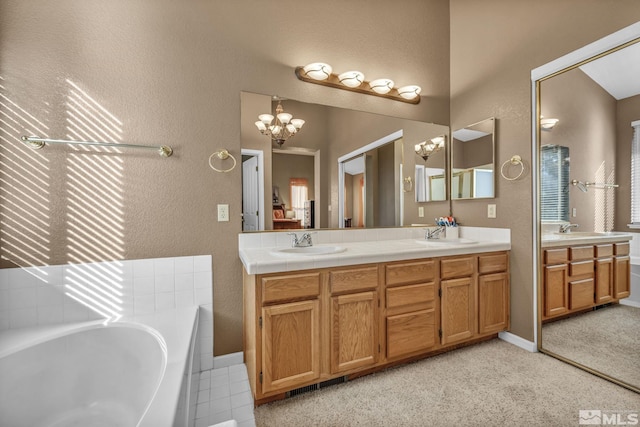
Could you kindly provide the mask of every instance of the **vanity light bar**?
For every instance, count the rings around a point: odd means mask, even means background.
[[[420,96],[421,88],[415,85],[411,85],[395,88],[393,80],[387,79],[377,79],[370,82],[364,80],[364,75],[358,71],[351,71],[344,73],[336,74],[332,72],[332,68],[327,64],[319,63],[314,63],[303,67],[301,66],[296,67],[295,72],[298,79],[307,82],[349,91],[381,97],[407,103],[414,104],[420,103],[421,98]]]

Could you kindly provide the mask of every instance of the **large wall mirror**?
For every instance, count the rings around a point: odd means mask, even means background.
[[[613,252],[609,258],[599,254],[598,242],[585,242],[586,251],[595,246],[594,256],[581,262],[577,247],[569,238],[564,245],[557,245],[558,225],[575,225],[578,234],[628,233],[631,194],[630,181],[632,133],[631,123],[640,118],[640,24],[640,22],[532,71],[534,98],[534,149],[538,152],[536,173],[538,182],[535,218],[538,223],[537,256],[538,343],[540,350],[634,390],[640,392],[640,292],[638,265],[631,265],[630,294],[617,292],[617,274],[627,276],[627,267],[635,258]],[[554,250],[561,252],[568,247],[568,260],[564,264],[547,259]],[[600,299],[602,284],[611,283],[611,297]],[[568,312],[551,313],[560,306],[568,306]],[[558,296],[565,300],[559,306],[553,302]]]
[[[243,201],[244,231],[305,228],[384,227],[423,222],[425,218],[418,218],[418,205],[415,199],[412,186],[402,186],[408,176],[413,179],[416,164],[424,165],[424,161],[413,150],[415,145],[450,133],[447,126],[286,99],[279,99],[285,112],[305,121],[301,131],[278,147],[268,137],[261,134],[254,124],[260,114],[269,113],[273,115],[277,104],[269,95],[241,92],[241,141],[243,156]],[[350,202],[350,211],[344,212],[345,175],[340,169],[340,162],[363,154],[363,168],[368,166],[367,185],[355,193],[369,196],[362,199],[363,212],[369,207],[369,214],[360,221],[354,206],[359,206],[357,197]],[[429,166],[444,171],[446,146],[442,144],[429,162]],[[291,184],[302,181],[308,187],[303,200],[308,202],[304,207],[300,198],[296,203]],[[347,178],[351,185],[347,193],[353,196],[354,180]],[[443,211],[443,206],[434,201],[434,210]],[[349,170],[355,171],[356,161]],[[447,204],[445,198],[439,203]]]
[[[495,118],[489,118],[452,132],[451,163],[451,199],[466,199],[493,198],[495,193]]]

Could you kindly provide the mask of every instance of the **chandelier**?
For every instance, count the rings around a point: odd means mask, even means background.
[[[262,114],[258,116],[259,120],[255,122],[255,124],[261,134],[269,136],[280,148],[287,139],[292,137],[301,129],[305,122],[303,119],[294,119],[291,113],[285,113],[280,101],[277,103],[275,121],[273,124],[274,116],[270,114]]]
[[[430,155],[438,151],[444,147],[445,140],[445,136],[439,136],[432,139],[428,142],[424,141],[414,147],[416,154],[422,158],[426,162]]]

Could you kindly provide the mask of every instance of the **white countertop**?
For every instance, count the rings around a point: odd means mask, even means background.
[[[511,245],[509,241],[500,241],[478,240],[477,243],[463,244],[434,243],[429,246],[418,242],[418,239],[347,242],[313,245],[318,247],[327,246],[339,246],[345,250],[339,253],[320,255],[292,255],[276,254],[272,253],[283,247],[266,247],[240,248],[239,255],[248,274],[259,274],[341,266],[414,259],[509,250]]]
[[[569,246],[577,244],[596,244],[617,243],[629,241],[633,239],[633,234],[622,232],[588,233],[570,232],[565,234],[559,234],[555,233],[542,235],[541,243],[543,248],[552,247]]]

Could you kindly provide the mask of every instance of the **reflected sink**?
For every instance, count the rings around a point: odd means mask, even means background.
[[[415,240],[419,243],[428,246],[433,246],[438,247],[436,246],[451,245],[463,245],[476,244],[479,242],[474,240],[463,238],[455,238],[451,239],[433,239]]]
[[[554,235],[560,237],[568,238],[575,237],[573,238],[586,237],[593,237],[604,236],[613,235],[612,233],[598,232],[578,232],[573,231],[565,233],[555,232]]]
[[[339,246],[323,245],[321,246],[298,247],[275,249],[270,251],[270,254],[278,256],[307,256],[326,255],[344,252],[347,248]]]

